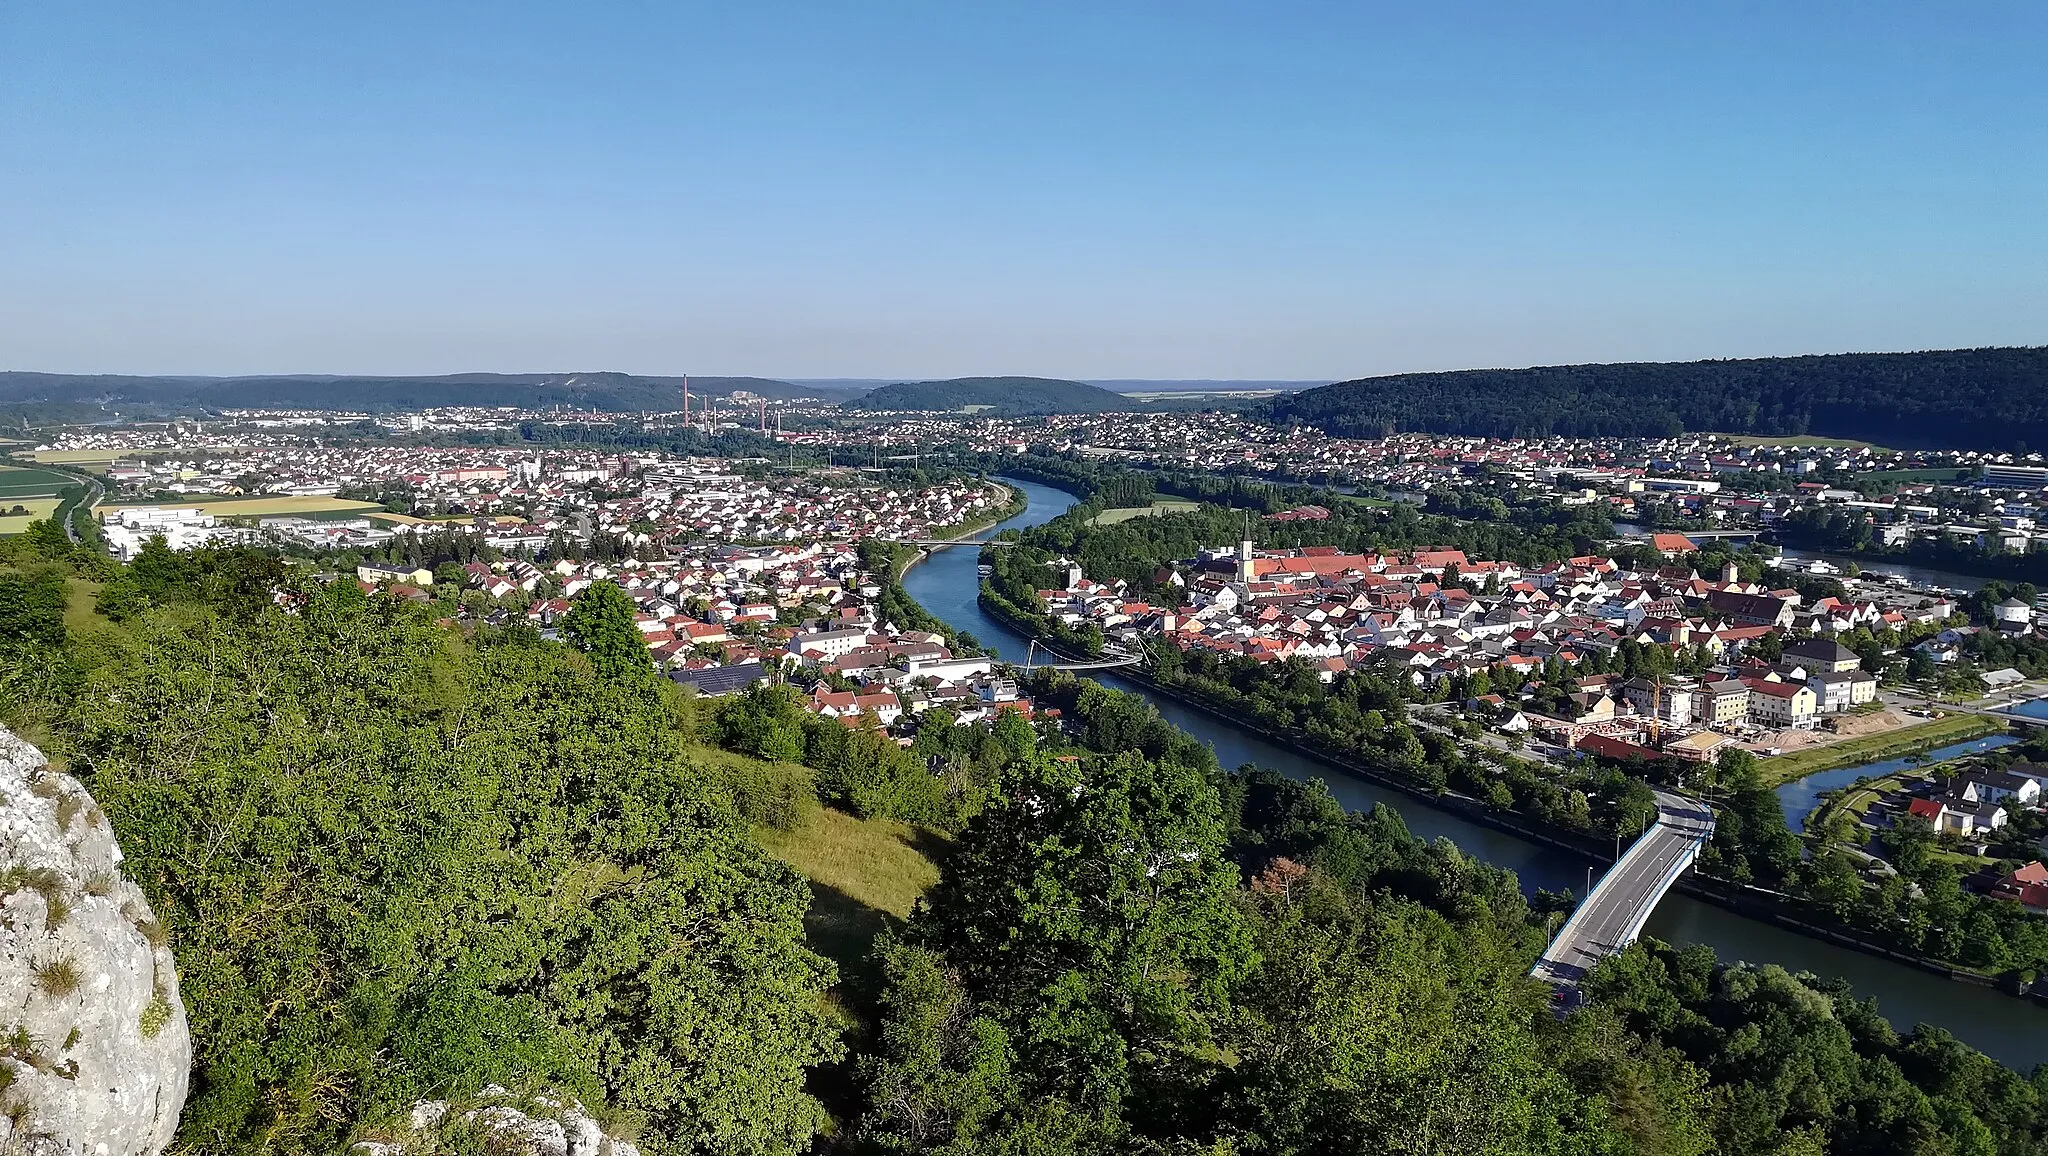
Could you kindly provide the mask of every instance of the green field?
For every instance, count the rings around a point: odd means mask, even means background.
[[[1823,770],[1888,759],[1989,734],[2001,729],[1999,723],[1978,715],[1959,714],[1878,734],[1868,735],[1761,760],[1757,766],[1765,784],[1773,787]]]
[[[477,515],[464,514],[446,515],[428,518],[402,514],[379,510],[368,515],[371,519],[401,525],[415,525],[452,524],[469,525],[476,521]],[[520,525],[523,519],[510,515],[488,516],[489,521],[499,525]]]
[[[1968,472],[1955,469],[1913,469],[1911,470],[1881,470],[1857,472],[1856,477],[1860,479],[1875,479],[1883,481],[1902,483],[1917,482],[1931,482],[1948,483],[1953,481],[1958,473]]]
[[[49,516],[61,503],[60,492],[68,487],[79,485],[76,479],[49,471],[13,466],[0,466],[0,536],[23,533],[34,520]],[[15,506],[27,510],[24,514],[7,514]]]
[[[55,472],[24,467],[0,465],[0,498],[12,498],[18,496],[43,496],[54,495],[68,487],[85,484],[75,478]]]
[[[831,808],[820,808],[796,831],[757,827],[756,839],[768,853],[786,862],[810,883],[814,898],[806,922],[811,947],[839,963],[843,974],[860,967],[877,933],[908,918],[914,904],[936,884],[940,870],[930,855],[943,852],[945,837],[892,819],[859,819]]]
[[[1190,511],[1199,508],[1199,503],[1190,501],[1160,498],[1147,507],[1128,507],[1105,510],[1091,519],[1091,525],[1102,526],[1111,525],[1138,517],[1167,513]]]

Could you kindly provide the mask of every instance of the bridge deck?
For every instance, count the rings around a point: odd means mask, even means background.
[[[1691,863],[1715,829],[1712,811],[1705,804],[1660,790],[1658,819],[1599,881],[1532,970],[1532,975],[1561,988],[1572,988],[1597,962],[1633,943],[1658,902]]]

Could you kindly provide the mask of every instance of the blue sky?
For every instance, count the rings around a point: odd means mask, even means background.
[[[607,369],[822,377],[1030,373],[1081,377],[1334,378],[1416,369],[2048,342],[2048,4],[1213,3],[619,3],[67,4],[0,4],[0,369],[206,373]]]

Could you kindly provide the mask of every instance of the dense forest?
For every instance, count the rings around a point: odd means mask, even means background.
[[[1256,410],[1269,421],[1311,423],[1339,435],[1373,437],[1399,431],[1498,436],[1666,436],[1692,430],[1764,435],[1816,435],[1870,440],[1889,445],[2013,449],[2048,446],[2048,346],[1875,354],[1847,354],[1670,363],[1628,363],[1404,374],[1343,382],[1276,399]]]
[[[672,411],[681,409],[684,378],[639,376],[615,372],[367,377],[310,375],[222,378],[157,376],[78,375],[0,371],[0,408],[91,406],[121,412],[187,413],[228,408],[291,408],[372,412],[401,411],[438,406],[516,407],[530,410],[558,406],[607,412]],[[775,399],[841,396],[828,389],[800,387],[778,380],[747,377],[691,377],[691,397],[725,396],[739,390]]]
[[[1121,394],[1076,381],[1012,376],[1008,377],[975,377],[887,385],[843,404],[849,409],[951,412],[970,406],[989,417],[1065,413],[1111,412],[1139,408],[1135,402]]]

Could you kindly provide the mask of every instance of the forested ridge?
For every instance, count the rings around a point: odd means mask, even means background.
[[[1411,836],[1392,809],[1347,814],[1323,787],[1249,769],[1232,772],[1141,700],[1067,675],[1043,675],[1028,689],[1072,726],[921,718],[912,746],[801,712],[788,686],[702,703],[651,676],[624,592],[601,582],[577,598],[556,643],[525,626],[457,628],[431,608],[301,579],[276,558],[241,549],[176,555],[156,547],[125,568],[67,544],[53,525],[0,545],[0,717],[81,777],[109,817],[175,951],[199,1054],[179,1141],[190,1153],[337,1153],[426,1097],[471,1095],[484,1083],[572,1092],[653,1154],[940,1153],[956,1156],[1371,1154],[1891,1153],[2035,1156],[2048,1151],[2048,1073],[2023,1078],[1937,1032],[1896,1033],[1839,986],[1643,946],[1601,975],[1591,1007],[1560,1022],[1526,972],[1546,933],[1554,897],[1525,900],[1511,873]],[[915,821],[947,834],[936,888],[843,974],[807,945],[805,881],[763,852],[749,824],[779,825],[820,802]],[[90,612],[92,589],[121,589],[121,623]]]
[[[1139,408],[1135,402],[1118,393],[1077,381],[1028,377],[973,377],[934,381],[898,383],[881,387],[844,404],[846,408],[865,410],[915,410],[943,412],[974,406],[993,416],[1107,412]]]
[[[1307,422],[1342,436],[1376,437],[1399,431],[1495,436],[1667,436],[1688,431],[1843,437],[1909,447],[1938,446],[2006,449],[2048,445],[2048,346],[1658,363],[1620,363],[1402,374],[1346,381],[1275,399],[1254,411],[1275,423]]]

